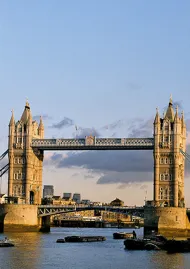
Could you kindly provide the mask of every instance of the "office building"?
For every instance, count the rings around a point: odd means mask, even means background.
[[[80,203],[81,199],[81,194],[77,193],[74,193],[73,196],[73,201],[77,202],[75,203]]]
[[[43,198],[49,198],[53,196],[54,196],[54,186],[52,185],[44,185],[43,194]]]

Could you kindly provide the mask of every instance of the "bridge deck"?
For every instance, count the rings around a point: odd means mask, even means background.
[[[64,213],[74,212],[78,211],[95,210],[106,211],[122,213],[130,214],[135,212],[139,212],[140,214],[144,212],[144,207],[127,207],[105,206],[100,206],[82,205],[77,206],[73,205],[66,205],[68,206],[62,205],[40,205],[38,208],[38,215],[39,217],[48,216]]]
[[[154,139],[152,138],[99,138],[88,136],[90,137],[86,137],[83,139],[33,139],[31,145],[32,148],[36,148],[42,150],[152,150],[154,147]]]

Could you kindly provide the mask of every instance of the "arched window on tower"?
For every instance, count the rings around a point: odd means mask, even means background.
[[[164,163],[164,159],[162,157],[160,160],[160,164],[163,164]]]
[[[164,125],[165,129],[164,127],[165,131],[169,131],[169,123],[167,122],[166,121]]]
[[[163,198],[163,188],[161,186],[160,191],[160,200],[164,199]]]
[[[14,190],[13,195],[16,196],[17,196],[17,186],[14,186]]]
[[[165,175],[164,174],[160,174],[160,180],[163,181],[165,177]]]
[[[165,175],[165,179],[166,181],[169,180],[169,174],[166,173]]]
[[[165,164],[168,164],[168,158],[165,158]]]

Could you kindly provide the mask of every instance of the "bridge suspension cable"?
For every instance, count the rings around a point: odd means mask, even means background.
[[[2,168],[0,170],[0,177],[1,177],[8,171],[9,167],[9,163],[7,164]]]
[[[8,149],[0,156],[0,160],[1,160],[7,155],[8,151]]]
[[[190,162],[190,155],[182,150],[181,148],[180,151],[185,158],[186,160]]]

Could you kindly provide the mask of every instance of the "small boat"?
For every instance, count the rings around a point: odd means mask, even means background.
[[[92,242],[101,241],[105,241],[106,239],[105,237],[101,236],[69,236],[64,238],[65,240],[65,242]]]
[[[133,238],[133,233],[121,232],[115,232],[117,233],[113,233],[113,239],[120,239]]]
[[[4,239],[6,240],[0,240],[0,247],[12,247],[15,245],[7,240],[9,239]]]
[[[160,235],[156,235],[149,238],[139,239],[130,239],[130,238],[125,240],[124,243],[126,249],[131,250],[166,250],[166,246],[167,240],[166,238]]]
[[[55,242],[60,243],[65,243],[65,239],[63,238],[61,239],[57,239],[57,241]]]
[[[168,253],[181,253],[190,252],[190,241],[189,239],[185,240],[177,240],[171,239],[173,240],[168,240],[166,244],[166,249]]]

